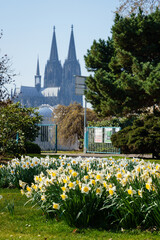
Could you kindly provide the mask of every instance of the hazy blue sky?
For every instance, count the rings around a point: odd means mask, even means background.
[[[40,68],[40,72],[42,76],[42,80],[43,82],[45,64],[49,58],[50,51],[53,31],[54,24],[56,28],[56,35],[59,58],[63,64],[67,57],[71,30],[71,26],[73,23],[77,57],[80,63],[82,75],[89,75],[85,69],[84,56],[92,44],[94,39],[98,40],[99,38],[106,39],[110,36],[111,27],[115,16],[114,12],[119,4],[119,0],[0,0],[0,27],[3,31],[3,36],[0,42],[0,56],[7,54],[12,62],[12,68],[16,74],[20,74],[16,78],[16,85],[34,86],[34,77],[36,70],[37,57],[39,54]]]

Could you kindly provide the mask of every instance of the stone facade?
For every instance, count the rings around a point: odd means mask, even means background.
[[[57,43],[56,40],[55,26],[53,29],[53,35],[50,54],[50,57],[46,64],[44,74],[44,87],[42,87],[41,80],[40,70],[39,65],[39,58],[37,61],[37,68],[35,78],[35,87],[21,86],[19,93],[15,88],[14,95],[12,90],[12,97],[16,95],[15,101],[20,101],[24,105],[28,107],[37,107],[43,104],[48,104],[52,106],[59,104],[66,105],[66,106],[73,102],[77,102],[82,104],[82,96],[77,96],[75,93],[75,75],[81,75],[81,70],[79,62],[77,59],[76,54],[75,43],[74,38],[73,27],[72,25],[67,59],[65,61],[63,67],[58,57]]]

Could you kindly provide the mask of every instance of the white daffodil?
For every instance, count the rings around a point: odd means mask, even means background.
[[[117,180],[121,180],[122,178],[122,172],[118,171],[120,172],[117,172],[116,176]]]
[[[129,187],[131,188],[127,189],[128,194],[132,196],[132,198],[135,193],[136,195],[136,191],[132,189],[132,186]]]
[[[142,199],[142,195],[143,191],[142,189],[138,189],[138,194]]]
[[[26,185],[26,183],[20,180],[19,181],[19,186],[24,189]]]
[[[41,195],[41,199],[44,203],[46,201],[46,197],[43,193],[43,195]]]
[[[58,210],[60,209],[60,205],[59,204],[54,202],[53,205],[53,209]]]
[[[114,193],[115,195],[116,190],[116,186],[112,186],[114,187],[109,187],[108,192],[110,193],[108,194],[112,196]]]
[[[100,186],[101,187],[97,187],[96,190],[96,195],[97,195],[101,196],[102,194],[102,187]]]
[[[75,189],[76,183],[74,182],[70,182],[72,181],[68,182],[68,185],[69,189]]]
[[[88,194],[91,188],[90,187],[88,184],[82,184],[81,188],[81,192],[87,194]]]
[[[69,197],[64,193],[60,195],[63,201],[64,200],[65,200]]]

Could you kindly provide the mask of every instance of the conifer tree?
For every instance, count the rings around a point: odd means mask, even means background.
[[[113,115],[122,116],[130,114],[140,113],[148,111],[152,106],[159,106],[160,100],[160,40],[160,10],[156,9],[156,11],[148,15],[144,15],[142,11],[139,11],[138,15],[133,14],[129,17],[124,17],[117,14],[112,29],[112,39],[107,41],[99,40],[99,42],[93,42],[93,44],[85,57],[86,66],[88,70],[94,72],[87,80],[88,91],[86,94],[87,99],[93,106],[93,107],[98,114],[104,116],[109,116]]]

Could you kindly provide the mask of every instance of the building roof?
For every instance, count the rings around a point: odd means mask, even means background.
[[[60,87],[48,87],[50,88],[45,88],[41,90],[41,94],[45,97],[57,97],[58,96],[58,92],[60,89]]]
[[[26,86],[21,86],[20,92],[23,96],[24,97],[56,97],[58,96],[58,92],[60,89],[60,87],[53,87],[47,88],[43,88],[39,91],[36,89],[38,88]]]
[[[40,112],[38,113],[44,117],[42,118],[51,118],[52,116],[53,111],[54,107],[49,106],[51,105],[45,104],[41,104],[43,105],[39,106],[38,112]]]
[[[25,86],[21,86],[21,88],[20,92],[23,96],[24,97],[43,97],[43,94],[42,96],[41,91],[38,91],[37,88],[33,87]]]

